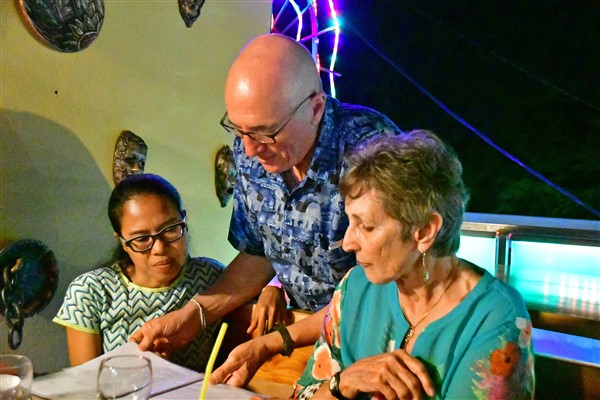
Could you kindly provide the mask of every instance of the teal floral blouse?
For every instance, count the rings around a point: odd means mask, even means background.
[[[473,290],[446,316],[428,325],[415,341],[411,354],[426,365],[436,388],[435,399],[532,399],[534,392],[534,374],[530,319],[523,300],[517,291],[493,277],[488,272],[472,265],[483,276]],[[363,358],[389,351],[398,349],[409,326],[400,308],[395,281],[384,285],[371,284],[367,279],[362,268],[356,266],[344,278],[336,288],[322,327],[322,335],[316,344],[302,376],[294,387],[293,398],[309,399],[324,382],[337,372]],[[367,393],[358,398],[371,398]]]

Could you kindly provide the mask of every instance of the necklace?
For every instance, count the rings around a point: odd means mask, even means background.
[[[424,321],[431,311],[440,303],[441,299],[453,281],[454,268],[449,275],[448,281],[445,286],[443,290],[436,301],[433,305],[415,324],[411,324],[411,323],[407,317],[401,302],[400,307],[403,314],[406,320],[409,324],[409,327],[405,335],[401,345],[399,349],[405,349],[413,335],[415,328]]]

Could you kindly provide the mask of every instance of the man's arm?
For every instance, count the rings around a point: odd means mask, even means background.
[[[217,282],[202,293],[194,297],[202,306],[206,315],[206,321],[210,324],[223,317],[227,314],[255,297],[271,280],[275,274],[271,263],[265,256],[257,256],[242,252],[241,251],[225,270],[223,274]]]
[[[266,257],[250,255],[241,251],[225,270],[223,274],[215,284],[201,294],[193,298],[201,304],[207,324],[212,323],[223,317],[231,311],[255,297],[274,275],[274,271],[270,262]],[[197,305],[189,301],[184,307],[147,322],[131,336],[130,340],[135,341],[142,351],[148,350],[168,354],[189,344],[202,329],[199,309]]]

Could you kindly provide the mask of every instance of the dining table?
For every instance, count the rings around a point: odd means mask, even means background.
[[[291,385],[255,377],[245,388],[236,388],[232,386],[222,384],[214,385],[209,385],[206,394],[206,400],[217,400],[221,399],[225,400],[248,399],[257,396],[265,398],[288,398],[291,393]],[[196,382],[194,383],[172,391],[153,396],[150,398],[160,400],[198,400],[202,382]],[[66,395],[56,398],[62,400],[87,400],[81,398],[74,394],[70,397],[67,393]],[[30,396],[32,400],[49,400],[47,398],[34,395]]]
[[[109,356],[124,354],[144,355],[151,358],[154,375],[151,399],[176,400],[199,399],[204,376],[204,374],[176,365],[150,352],[141,353],[132,341],[110,352],[79,366],[71,367],[34,379],[32,400],[96,400],[95,385],[99,362]],[[205,399],[246,399],[257,396],[268,398],[289,398],[292,392],[293,384],[301,375],[308,359],[312,353],[312,345],[295,349],[291,356],[276,355],[263,364],[245,388],[239,388],[224,384],[208,385]],[[224,361],[229,351],[238,344],[252,338],[245,335],[253,305],[245,305],[230,315],[229,321],[230,327],[220,354],[225,357],[219,361]],[[288,310],[288,319],[285,324],[296,322],[307,317],[311,313],[300,310]]]

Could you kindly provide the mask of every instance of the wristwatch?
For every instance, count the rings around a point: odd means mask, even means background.
[[[329,382],[329,390],[332,395],[333,396],[339,400],[349,400],[339,391],[340,377],[341,371],[339,371],[333,375]]]
[[[290,356],[294,350],[294,344],[286,327],[283,324],[275,323],[269,332],[269,333],[277,331],[282,337],[283,341],[283,348],[280,354],[286,356]]]

